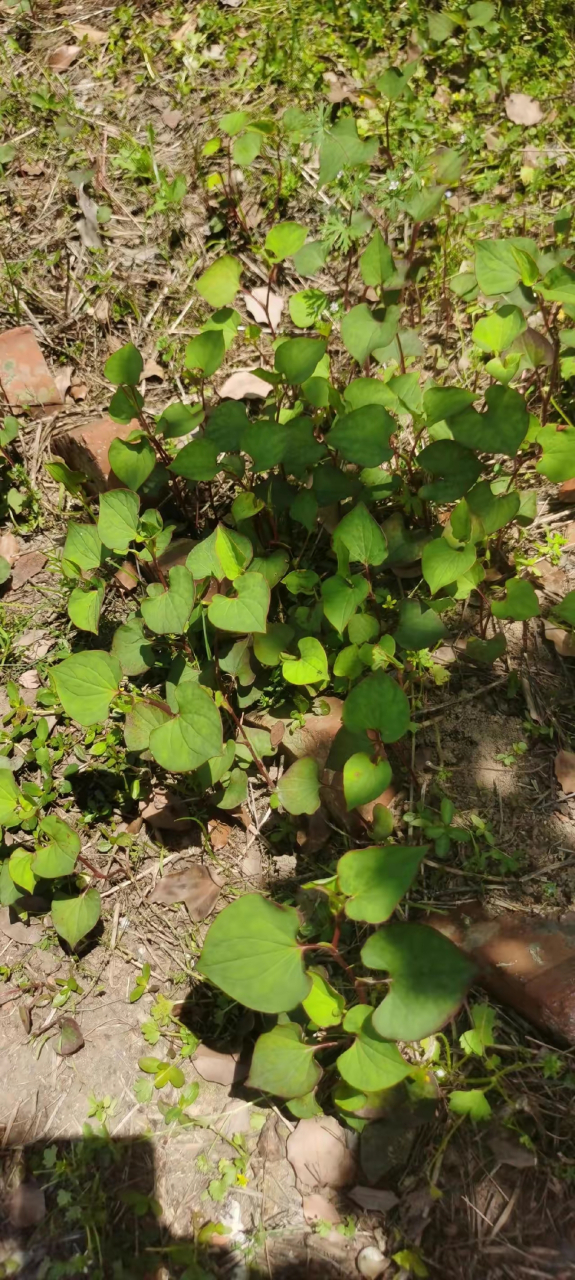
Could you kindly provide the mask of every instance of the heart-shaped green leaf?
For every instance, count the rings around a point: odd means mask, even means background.
[[[234,586],[235,595],[225,596],[218,594],[213,596],[208,609],[208,617],[213,626],[221,630],[245,634],[253,632],[265,632],[270,600],[270,588],[262,574],[249,572],[236,579]]]
[[[366,579],[361,575],[353,575],[348,579],[335,575],[324,580],[321,586],[322,596],[325,616],[341,635],[352,618],[359,606],[367,596],[369,589]]]
[[[411,848],[400,846],[383,847],[375,847],[349,852],[339,859],[337,870],[341,891],[349,897],[345,905],[346,914],[349,918],[374,924],[388,920],[415,878],[428,847]]]
[[[262,665],[273,667],[279,662],[281,653],[286,650],[294,634],[293,628],[287,624],[268,622],[265,633],[255,635],[253,645],[255,656]]]
[[[343,773],[343,783],[345,800],[348,811],[377,799],[387,788],[391,781],[392,773],[391,768],[387,760],[380,760],[374,763],[365,753],[356,753],[345,762]]]
[[[109,382],[117,386],[124,385],[132,387],[137,386],[143,373],[144,363],[141,355],[134,345],[130,343],[124,346],[110,356],[104,365],[104,375]]]
[[[277,787],[277,795],[280,802],[287,811],[293,815],[312,814],[320,807],[319,784],[319,771],[317,761],[311,757],[304,757],[295,761],[279,780]]]
[[[223,572],[223,576],[232,582],[245,572],[253,557],[253,548],[249,539],[236,531],[229,529],[224,524],[219,524],[216,531],[215,544],[215,553]]]
[[[390,306],[385,311],[382,307],[373,312],[366,303],[360,303],[349,310],[341,321],[341,337],[347,351],[362,367],[370,354],[380,348],[384,349],[391,343],[397,334],[400,311],[397,306]]]
[[[439,502],[451,502],[461,497],[475,484],[481,471],[481,464],[473,451],[452,440],[439,440],[427,446],[416,457],[417,465],[434,476],[439,476],[444,478],[423,485],[419,490],[419,496],[426,500],[430,499]]]
[[[83,570],[88,570],[101,567],[107,554],[95,524],[78,524],[74,522],[69,525],[63,552],[63,562],[69,562]]]
[[[68,603],[68,613],[71,620],[78,629],[90,631],[97,635],[99,624],[99,619],[105,591],[105,584],[100,581],[95,588],[86,590],[82,587],[77,587],[72,591]]]
[[[254,1047],[247,1086],[282,1098],[296,1098],[311,1092],[319,1082],[322,1072],[313,1055],[318,1044],[304,1044],[300,1027],[292,1023],[279,1025],[258,1038]]]
[[[119,552],[126,552],[138,529],[139,497],[130,490],[119,489],[102,494],[100,498],[99,514],[97,527],[99,535],[104,546]]]
[[[376,1092],[383,1089],[389,1089],[413,1073],[413,1067],[404,1060],[395,1044],[381,1038],[374,1029],[372,1019],[368,1017],[363,1023],[354,1043],[350,1048],[338,1057],[337,1066],[341,1076],[350,1085],[365,1092]]]
[[[337,526],[334,535],[334,546],[340,541],[346,547],[351,562],[359,562],[365,565],[379,566],[384,560],[387,552],[386,540],[380,527],[363,503],[359,502],[344,516]]]
[[[151,584],[148,588],[148,598],[143,600],[141,604],[142,615],[147,626],[157,634],[183,634],[187,628],[194,603],[195,593],[193,577],[184,565],[176,565],[169,571],[169,586],[167,590],[158,583]]]
[[[492,610],[494,617],[501,619],[511,619],[515,621],[525,621],[531,618],[540,616],[540,608],[536,593],[532,585],[526,580],[515,577],[510,579],[507,584],[506,596],[502,601],[492,601]]]
[[[476,398],[476,394],[463,388],[453,387],[437,387],[428,387],[423,396],[423,403],[428,427],[443,420],[448,420],[452,417],[458,415],[471,406]]]
[[[296,940],[300,926],[298,915],[294,908],[278,906],[257,894],[244,894],[221,911],[209,928],[196,970],[233,999],[250,1008],[269,1013],[287,1012],[303,1001],[310,992],[312,983],[303,966],[303,953]]]
[[[343,724],[349,729],[356,732],[366,729],[378,730],[383,741],[387,743],[395,742],[403,736],[407,730],[410,722],[410,713],[409,702],[405,694],[394,679],[381,671],[377,671],[359,683],[349,694],[345,702],[342,715]]]
[[[218,461],[219,448],[213,440],[204,437],[200,437],[191,441],[180,450],[168,469],[176,475],[192,481],[212,481],[220,469]]]
[[[186,772],[196,769],[210,759],[222,755],[223,745],[222,725],[219,711],[209,693],[196,681],[187,681],[179,684],[175,691],[180,714],[161,724],[150,732],[149,748],[153,756],[162,767],[174,772]]]
[[[490,536],[512,521],[520,509],[521,501],[520,495],[515,489],[506,494],[497,495],[493,493],[489,481],[482,481],[467,493],[466,502],[471,512],[480,522],[482,532],[484,536]]]
[[[327,680],[329,673],[326,653],[320,642],[314,637],[305,637],[298,641],[298,647],[301,655],[300,659],[288,658],[283,661],[282,670],[283,677],[291,684],[302,685],[312,684]]]
[[[449,939],[426,925],[393,923],[371,935],[362,948],[361,957],[366,967],[387,971],[392,979],[389,993],[375,1011],[372,1020],[375,1031],[385,1039],[411,1041],[418,1040],[436,1031],[455,1015],[475,974],[475,966]]]
[[[196,287],[201,297],[212,307],[219,308],[230,306],[234,299],[239,288],[242,270],[242,266],[239,260],[230,255],[225,255],[210,266],[200,277],[197,282]]]
[[[36,882],[36,877],[33,870],[34,856],[33,852],[23,848],[17,848],[11,853],[8,864],[9,873],[13,883],[26,892],[32,894],[34,890]]]
[[[359,259],[359,263],[362,279],[366,286],[376,287],[380,286],[393,276],[395,269],[391,250],[384,240],[378,227],[375,231]]]
[[[422,557],[422,568],[423,576],[428,584],[432,594],[451,583],[456,581],[472,567],[476,559],[476,552],[474,544],[470,544],[460,549],[456,549],[450,546],[443,536],[427,543],[423,550]]]
[[[248,454],[252,459],[255,472],[266,472],[281,462],[287,445],[288,435],[286,427],[278,423],[263,421],[248,424],[242,435],[241,445],[242,451]]]
[[[275,368],[286,380],[290,385],[300,385],[312,376],[326,349],[326,342],[306,337],[298,337],[293,339],[287,339],[276,349],[275,358]]]
[[[499,354],[508,348],[511,344],[527,327],[526,321],[522,312],[517,306],[506,305],[483,317],[476,323],[472,335],[473,340],[482,350]]]
[[[134,614],[117,629],[112,640],[112,655],[117,658],[124,674],[130,676],[140,675],[154,664],[155,657],[153,647],[146,638],[142,621],[138,615]]]
[[[221,330],[211,329],[200,333],[189,342],[186,348],[184,359],[185,367],[190,370],[200,370],[207,377],[211,377],[221,365],[225,355],[225,342]]]
[[[66,713],[78,723],[86,727],[106,720],[110,702],[118,693],[122,672],[117,658],[99,650],[77,652],[53,668],[53,676],[59,698]]]
[[[568,426],[560,429],[550,424],[537,434],[537,442],[542,448],[542,455],[536,465],[536,471],[554,482],[558,483],[575,477],[575,427]]]
[[[448,634],[447,630],[441,619],[433,609],[423,609],[419,600],[413,599],[406,599],[401,602],[399,610],[399,621],[394,636],[397,643],[407,650],[418,650],[426,648],[432,648]]]
[[[294,221],[283,221],[274,226],[268,233],[265,240],[265,249],[269,256],[276,262],[282,261],[286,258],[292,256],[302,248],[307,235],[306,227]]]
[[[23,797],[15,781],[11,768],[0,768],[0,827],[11,827],[19,825],[23,801]]]
[[[383,405],[375,404],[354,410],[338,419],[327,436],[327,444],[338,452],[348,461],[364,467],[374,467],[391,458],[393,454],[389,446],[390,436],[398,428]]]
[[[100,895],[96,889],[88,889],[84,894],[74,897],[57,892],[52,899],[51,907],[52,921],[57,933],[74,949],[80,940],[90,932],[100,919],[101,909]]]
[[[81,841],[79,835],[65,822],[56,815],[49,815],[40,822],[39,830],[50,839],[48,844],[40,846],[37,850],[34,858],[33,867],[36,876],[44,878],[53,878],[72,874],[76,865],[77,857],[81,849]]]
[[[501,453],[513,458],[527,433],[529,422],[529,416],[525,399],[515,390],[506,386],[491,386],[487,391],[485,397],[487,412],[481,414],[472,408],[451,419],[449,425],[454,439],[466,447],[484,452]]]
[[[154,704],[142,702],[137,702],[126,717],[124,727],[124,737],[127,751],[141,752],[149,749],[150,737],[152,730],[165,723],[170,719],[168,713]]]
[[[142,486],[153,470],[156,463],[156,455],[153,447],[147,438],[132,442],[116,437],[111,443],[108,453],[108,458],[113,471],[116,476],[127,489],[136,491]]]
[[[310,968],[308,972],[312,980],[312,988],[310,993],[302,1003],[308,1016],[317,1026],[326,1027],[341,1024],[346,999],[330,985],[321,969]]]

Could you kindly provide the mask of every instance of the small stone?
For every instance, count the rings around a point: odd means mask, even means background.
[[[360,1274],[374,1280],[385,1272],[389,1266],[389,1260],[385,1258],[384,1254],[375,1246],[366,1246],[359,1254],[356,1260],[356,1264]]]
[[[8,1215],[10,1223],[15,1227],[22,1229],[28,1228],[38,1225],[46,1215],[46,1208],[44,1190],[33,1181],[21,1183],[12,1193],[9,1200]]]
[[[39,551],[31,551],[24,554],[17,559],[13,570],[12,579],[12,591],[17,590],[40,573],[47,563],[47,558],[45,554]]]
[[[22,326],[0,334],[0,382],[8,403],[12,407],[24,407],[42,405],[58,405],[62,403],[62,398],[55,381],[47,365],[32,328],[28,326]]]
[[[108,451],[113,440],[117,438],[125,440],[132,430],[136,429],[139,425],[136,419],[127,424],[116,423],[108,416],[96,420],[85,425],[67,429],[53,439],[54,452],[65,461],[72,470],[85,472],[92,488],[99,492],[103,492],[109,489],[121,487],[113,473],[108,458]]]

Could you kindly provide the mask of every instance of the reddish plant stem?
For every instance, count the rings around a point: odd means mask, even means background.
[[[88,868],[95,877],[102,880],[107,880],[108,876],[95,868],[89,860],[80,854],[78,857],[78,861]]]
[[[258,756],[250,741],[240,720],[226,698],[223,704],[225,708],[230,715],[241,735],[248,749],[261,776],[270,790],[274,790],[274,784],[263,762]]]

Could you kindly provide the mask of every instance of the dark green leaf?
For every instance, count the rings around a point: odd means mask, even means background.
[[[369,938],[362,948],[362,959],[366,967],[387,971],[392,979],[390,991],[374,1012],[372,1019],[376,1032],[386,1039],[411,1041],[418,1040],[435,1032],[455,1015],[474,976],[475,968],[469,959],[446,937],[425,925],[392,923]]]
[[[338,862],[338,877],[341,891],[349,897],[344,910],[349,918],[374,924],[388,920],[414,880],[429,846],[413,848],[402,846],[390,846],[385,848],[373,847],[346,853]]]
[[[254,1049],[248,1078],[246,1082],[247,1086],[279,1097],[290,1098],[300,1097],[311,1092],[319,1082],[322,1073],[313,1055],[317,1045],[307,1045],[303,1043],[301,1028],[294,1023],[278,1026],[258,1037]]]
[[[389,743],[399,740],[407,731],[410,720],[409,702],[404,692],[391,676],[378,671],[361,681],[349,694],[344,704],[342,719],[345,726],[356,733],[364,729],[378,730],[383,741]]]

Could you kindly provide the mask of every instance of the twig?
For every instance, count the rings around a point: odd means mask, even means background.
[[[414,712],[414,718],[420,715],[434,713],[445,710],[451,707],[470,700],[482,695],[507,682],[508,678],[507,674],[494,681],[478,690],[472,692],[461,694],[460,696],[439,704],[434,707],[423,708]]]
[[[134,881],[142,879],[151,874],[157,873],[161,868],[173,860],[182,856],[181,850],[171,854],[167,857],[163,859],[162,863],[159,862],[151,867],[145,869],[130,879],[126,879],[100,895],[103,899],[134,883]]]

